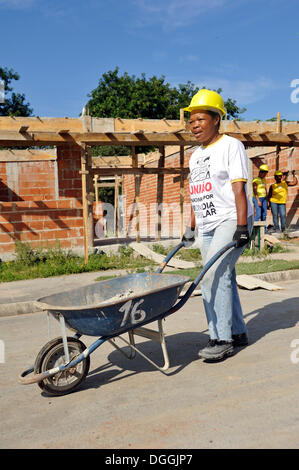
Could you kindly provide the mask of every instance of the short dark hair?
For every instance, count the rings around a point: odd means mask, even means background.
[[[206,110],[206,112],[213,118],[219,117],[217,118],[219,118],[217,126],[217,130],[219,130],[221,122],[221,118],[219,114],[219,113],[209,110]]]

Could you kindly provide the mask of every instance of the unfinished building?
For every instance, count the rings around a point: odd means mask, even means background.
[[[177,237],[182,234],[188,215],[185,208],[189,206],[188,183],[188,162],[193,146],[197,144],[181,112],[181,120],[103,119],[86,116],[80,118],[0,117],[0,209],[1,224],[0,243],[0,257],[4,258],[14,252],[16,240],[29,242],[33,247],[50,245],[59,241],[61,247],[84,251],[86,261],[90,249],[99,243],[97,230],[106,216],[96,195],[99,185],[113,185],[115,198],[112,229],[111,233],[117,240],[121,237],[134,237],[138,241],[146,235],[158,240],[165,236],[163,227],[169,227],[167,235]],[[270,167],[268,182],[272,182],[274,170],[278,168],[284,171],[299,170],[299,122],[280,122],[278,115],[277,122],[222,121],[220,131],[241,140],[248,150],[250,178],[256,176],[260,162],[267,163]],[[124,145],[130,148],[130,155],[123,157],[92,157],[90,150],[94,145]],[[298,226],[298,187],[290,188],[287,207],[288,225]],[[157,152],[147,155],[137,155],[136,147],[156,146]],[[169,210],[165,215],[159,209],[162,202]],[[122,189],[121,209],[119,205],[119,189],[121,185]],[[122,209],[122,219],[118,215]]]

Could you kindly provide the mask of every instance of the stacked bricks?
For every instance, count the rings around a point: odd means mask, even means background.
[[[0,257],[12,254],[15,250],[15,239],[24,242],[29,242],[33,248],[42,247],[49,247],[55,245],[58,241],[61,248],[75,249],[83,247],[83,229],[82,206],[81,177],[79,171],[81,167],[80,150],[78,146],[69,145],[57,148],[57,160],[28,162],[17,162],[17,169],[15,187],[19,188],[17,192],[12,191],[7,185],[7,176],[6,171],[8,163],[0,163],[1,192],[0,213],[1,230],[0,235]]]
[[[288,188],[288,195],[286,208],[287,210],[287,227],[291,226],[299,229],[299,185]],[[299,148],[295,147],[291,154],[290,159],[287,157],[290,155],[291,149],[280,150],[278,164],[279,162],[279,169],[283,172],[290,170],[288,180],[292,181],[293,177],[291,173],[292,169],[296,170],[297,178],[299,182]],[[267,192],[269,189],[271,184],[275,183],[274,174],[276,167],[276,151],[257,158],[252,158],[253,168],[253,178],[258,176],[259,168],[260,164],[267,164],[269,168],[269,171],[266,178],[267,188]],[[266,223],[274,225],[270,209],[267,213]],[[290,168],[288,168],[288,162],[290,162]]]
[[[157,211],[162,202],[164,211],[161,215],[161,236],[170,237],[180,237],[181,233],[180,198],[180,176],[176,174],[160,176],[154,175],[141,175],[139,199],[140,219],[140,231],[141,237],[157,237],[158,231],[157,226],[158,222]],[[131,237],[136,236],[136,208],[134,204],[135,200],[135,177],[132,175],[125,175],[124,180],[123,191],[126,197],[126,221],[127,235]],[[184,225],[189,222],[190,212],[190,200],[188,186],[188,178],[184,178]],[[165,168],[180,167],[180,155],[179,152],[165,158]],[[193,151],[189,150],[185,152],[184,167],[188,167],[189,159]],[[157,167],[157,162],[153,162],[147,167]],[[159,189],[158,182],[162,185]]]
[[[151,206],[153,203],[162,202],[169,206],[173,204],[179,209],[175,211],[175,219],[171,212],[162,216],[161,227],[163,236],[163,226],[166,226],[166,231],[170,227],[169,236],[180,236],[180,217],[179,212],[180,190],[179,175],[164,175],[164,179],[163,188],[159,189],[162,196],[162,201],[158,201],[157,175],[142,175],[141,179],[139,200],[140,204],[140,230],[141,236],[146,234],[150,236],[155,236],[158,232],[153,230],[153,218],[155,223],[154,207],[151,211]],[[126,220],[127,234],[132,237],[136,235],[136,214],[134,205],[135,197],[134,175],[128,175],[124,177],[124,186],[123,190],[126,197]],[[299,185],[293,187],[289,187],[287,205],[287,226],[298,227],[299,223]],[[274,181],[274,172],[276,168],[276,151],[261,158],[252,158],[253,168],[253,177],[256,177],[258,173],[258,168],[263,162],[269,165],[269,172],[267,178],[267,189]],[[189,216],[188,205],[190,201],[188,186],[188,179],[184,180],[184,224],[188,224]],[[287,149],[280,152],[279,165],[281,171],[288,171],[288,156],[291,149]],[[165,167],[179,167],[179,153],[175,154],[165,158]],[[295,148],[291,156],[291,169],[295,169],[299,174],[299,148]],[[184,166],[188,168],[188,163],[191,155],[194,149],[185,151],[185,157]],[[272,218],[271,211],[268,211],[266,224],[272,224]],[[148,166],[157,166],[157,161]],[[288,179],[292,180],[291,172]]]
[[[81,176],[79,172],[81,168],[81,156],[80,147],[73,145],[66,145],[57,148],[57,160],[22,162],[0,162],[0,258],[13,253],[15,249],[15,240],[30,242],[32,247],[51,246],[58,240],[62,248],[77,249],[83,250],[83,228],[82,205]],[[157,205],[162,203],[166,210],[161,219],[161,236],[180,236],[181,227],[180,206],[180,179],[179,175],[143,175],[140,184],[140,227],[142,236],[157,236]],[[123,192],[126,197],[126,224],[127,234],[132,237],[136,237],[136,213],[134,209],[135,195],[134,175],[125,175],[124,179]],[[287,225],[298,226],[299,210],[299,198],[298,185],[289,188],[287,206]],[[252,158],[253,166],[253,177],[257,176],[259,164],[266,163],[270,167],[267,179],[267,187],[274,181],[273,175],[276,168],[276,152],[261,157]],[[283,171],[288,171],[288,162],[291,162],[291,169],[299,170],[299,149],[295,148],[290,159],[288,159],[290,149],[280,151],[279,168]],[[188,187],[188,178],[184,179],[184,226],[188,223],[190,213],[189,208],[190,201]],[[165,167],[180,167],[180,157],[179,152],[165,158]],[[184,167],[188,167],[192,149],[185,151]],[[268,211],[267,223],[272,223],[272,214]],[[149,166],[156,167],[158,162],[153,162]]]
[[[9,196],[8,195],[9,193],[7,183],[6,163],[4,162],[0,162],[0,201],[8,201]]]

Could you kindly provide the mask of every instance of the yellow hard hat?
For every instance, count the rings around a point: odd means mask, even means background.
[[[221,117],[225,117],[226,111],[222,97],[216,92],[211,90],[206,89],[202,89],[193,96],[189,107],[184,108],[184,110],[190,112],[194,110],[207,110],[217,112]]]
[[[268,166],[266,164],[262,164],[261,166],[260,164],[259,170],[262,171],[268,172],[269,170]]]
[[[274,172],[274,176],[282,175],[281,176],[284,174],[279,170],[277,170]]]

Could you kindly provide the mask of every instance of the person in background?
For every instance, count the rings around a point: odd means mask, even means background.
[[[265,178],[269,170],[267,164],[262,164],[259,168],[259,173],[257,177],[253,179],[252,183],[253,191],[253,201],[255,212],[254,221],[265,221],[267,214],[267,193],[266,182]]]
[[[207,360],[214,361],[220,360],[232,355],[235,347],[248,345],[247,329],[244,320],[237,287],[235,265],[239,257],[250,240],[253,223],[253,210],[247,195],[246,185],[248,177],[247,157],[243,143],[232,137],[219,133],[221,119],[226,113],[222,97],[212,90],[203,89],[194,95],[186,111],[190,112],[190,129],[200,146],[193,153],[190,159],[190,181],[189,188],[192,207],[190,225],[186,230],[182,240],[185,246],[194,239],[190,236],[197,227],[197,240],[204,265],[222,248],[233,240],[236,246],[223,254],[206,273],[201,283],[202,293],[210,337],[207,345],[198,352],[199,356]]]
[[[294,186],[299,183],[295,175],[295,171],[292,172],[293,178],[292,182],[287,180],[289,173],[288,171],[283,173],[279,170],[275,170],[274,175],[275,183],[271,184],[269,190],[267,198],[268,202],[268,208],[271,208],[272,215],[273,219],[274,229],[275,232],[279,232],[281,227],[281,232],[285,232],[286,224],[286,206],[287,198],[288,186]],[[280,219],[280,228],[279,225],[279,217]]]

